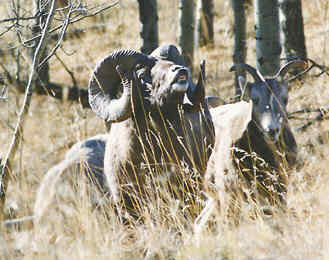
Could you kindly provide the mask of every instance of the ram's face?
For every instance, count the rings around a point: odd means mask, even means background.
[[[165,104],[172,105],[182,104],[183,102],[184,96],[190,85],[191,84],[190,73],[189,69],[183,66],[178,65],[171,62],[163,61],[158,61],[151,70],[152,86],[151,94],[158,104],[162,106]]]
[[[271,79],[267,79],[266,84],[263,82],[250,84],[250,97],[253,102],[253,119],[257,125],[264,134],[267,139],[271,141],[277,141],[280,135],[282,123],[286,116],[286,109],[288,97],[288,90],[286,84],[279,84],[277,80]]]

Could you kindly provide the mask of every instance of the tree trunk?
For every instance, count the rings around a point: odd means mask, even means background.
[[[256,47],[257,69],[265,76],[272,76],[279,70],[280,66],[280,55],[281,53],[280,36],[279,15],[278,0],[254,0],[255,27],[256,35]]]
[[[146,54],[150,54],[154,49],[158,47],[159,43],[158,36],[158,19],[157,4],[157,0],[138,0],[139,6],[139,16],[141,24],[141,30],[140,34],[142,39],[142,44],[141,51]]]
[[[305,45],[304,27],[303,23],[302,4],[302,0],[279,0],[280,6],[279,4],[280,10],[280,22],[282,34],[282,44],[285,54],[285,58],[289,61],[293,59],[294,57],[307,58],[306,46]]]
[[[195,4],[194,0],[179,0],[179,22],[178,35],[179,45],[181,46],[183,55],[186,63],[188,67],[192,70],[193,69],[194,47],[194,33],[195,13],[194,8],[195,10]]]
[[[196,13],[196,22],[195,43],[196,47],[209,45],[214,43],[214,24],[213,26],[214,15],[213,11],[214,9],[214,5],[213,0],[198,0],[197,4]]]
[[[232,0],[232,6],[234,14],[234,34],[235,40],[234,44],[233,63],[236,64],[241,63],[245,63],[246,56],[247,52],[246,39],[246,15],[245,11],[244,0]],[[235,92],[236,96],[241,95],[241,91],[238,80],[238,76],[242,76],[246,77],[245,70],[238,68],[235,74]]]
[[[32,37],[34,37],[40,35],[42,31],[44,25],[47,18],[47,12],[45,11],[48,6],[47,1],[45,0],[34,0],[34,13],[41,13],[42,15],[37,19],[36,19],[34,24],[32,27]],[[49,73],[49,63],[45,62],[42,67],[38,69],[37,76],[35,79],[35,92],[40,93],[44,92],[42,85],[47,85],[49,81],[50,78]],[[34,57],[35,51],[38,45],[39,39],[38,39],[34,41],[33,46],[30,53],[32,58]],[[46,45],[41,55],[41,62],[45,58],[46,58],[48,54],[48,49]]]

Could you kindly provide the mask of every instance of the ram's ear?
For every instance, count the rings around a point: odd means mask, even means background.
[[[205,83],[206,79],[205,64],[205,60],[202,60],[200,64],[200,70],[197,84],[195,86],[192,81],[193,80],[190,80],[189,89],[188,87],[187,94],[189,100],[190,100],[192,107],[190,111],[191,111],[195,112],[200,111],[201,107],[205,104]]]
[[[142,71],[134,71],[133,74],[133,79],[134,83],[133,85],[137,87],[132,88],[131,96],[132,110],[134,114],[138,111],[148,111],[149,104],[149,100],[148,98],[150,90],[152,86],[151,82],[148,81],[150,80],[146,75],[142,75],[140,72]]]

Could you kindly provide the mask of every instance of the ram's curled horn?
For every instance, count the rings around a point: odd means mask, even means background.
[[[290,69],[295,68],[299,68],[306,69],[308,65],[306,61],[298,59],[297,59],[289,62],[283,66],[282,67],[275,76],[275,78],[281,77],[279,78],[284,79],[285,76]]]
[[[133,70],[137,64],[143,64],[148,66],[152,66],[154,60],[144,54],[131,50],[119,50],[113,52],[103,59],[96,67],[92,73],[89,83],[89,102],[92,109],[97,115],[105,120],[109,123],[122,121],[130,117],[131,113],[130,94],[128,89],[124,88],[120,98],[117,97],[121,89],[120,89],[124,83],[117,71],[117,65],[124,70],[129,72]]]
[[[239,67],[250,73],[250,74],[256,82],[263,82],[265,81],[262,75],[253,67],[247,64],[243,63],[238,63],[240,64],[236,64],[230,68],[230,72],[238,70],[237,69],[237,67]]]

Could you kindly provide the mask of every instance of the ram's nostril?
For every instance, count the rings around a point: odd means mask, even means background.
[[[274,136],[276,132],[274,129],[269,129],[268,132],[270,136]]]
[[[269,128],[268,131],[267,130],[269,136],[274,137],[276,136],[279,131],[279,128]]]

